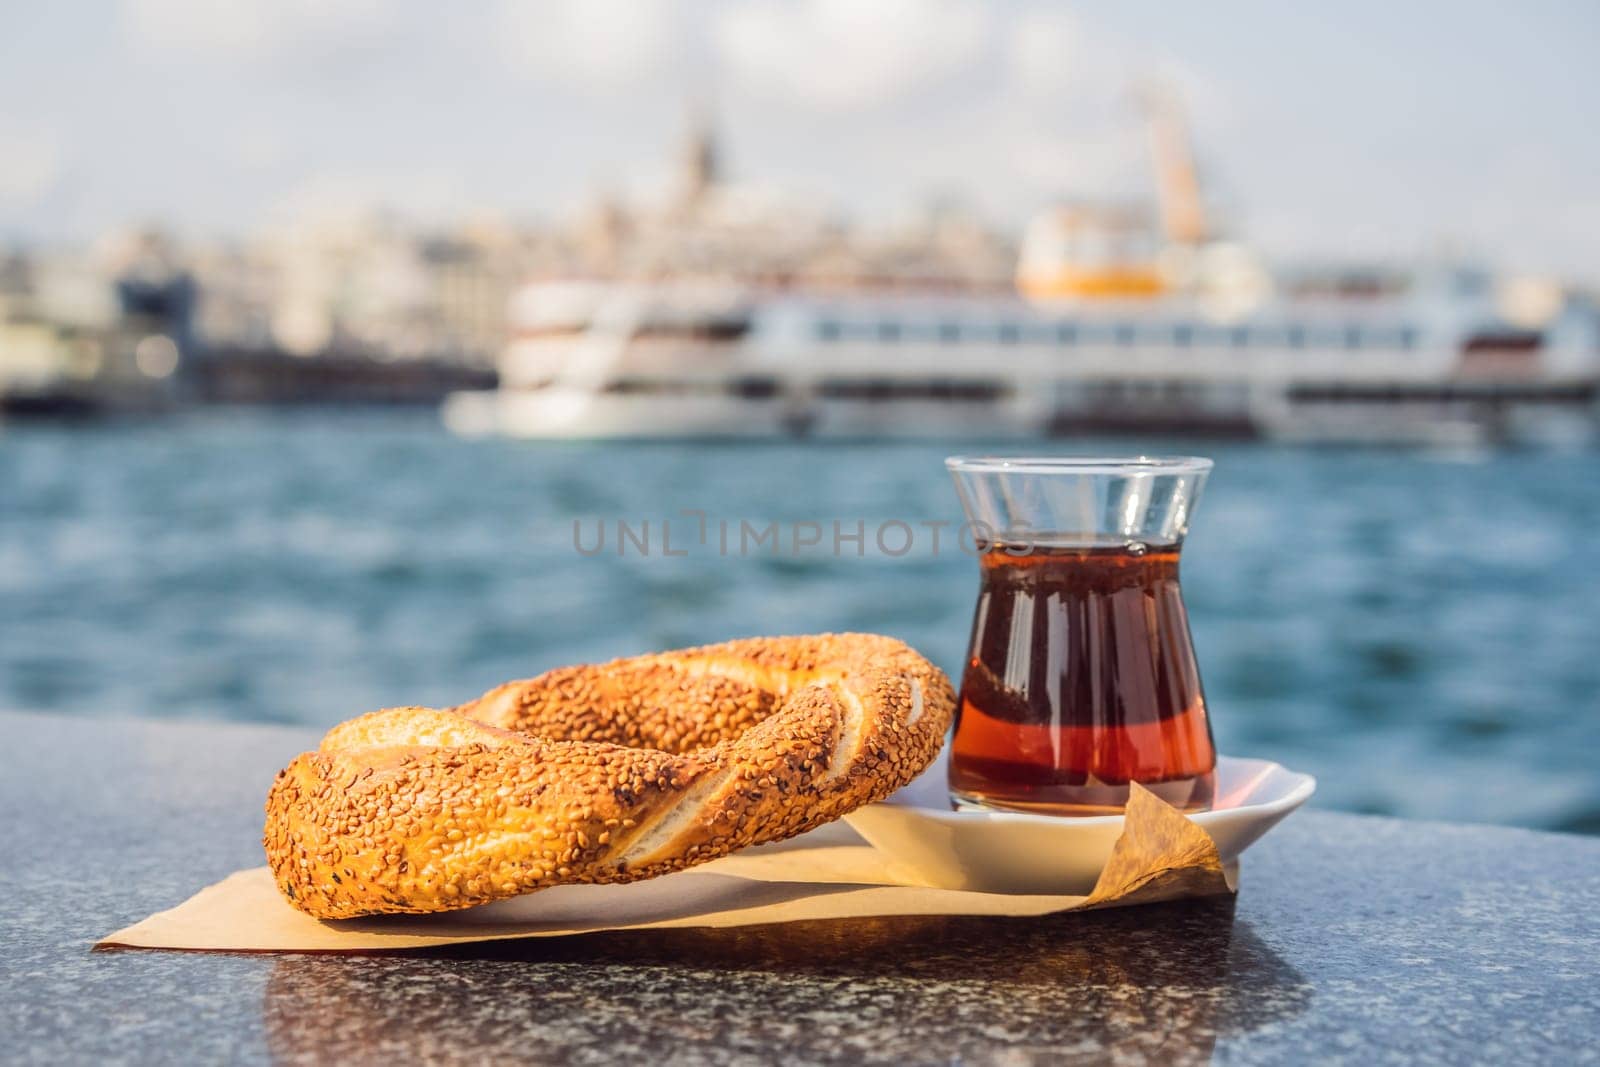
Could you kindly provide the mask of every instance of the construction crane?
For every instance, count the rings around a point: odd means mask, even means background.
[[[1136,93],[1147,118],[1157,182],[1158,199],[1163,227],[1167,240],[1173,244],[1192,247],[1202,244],[1209,235],[1187,122],[1176,94],[1154,83],[1146,83]]]

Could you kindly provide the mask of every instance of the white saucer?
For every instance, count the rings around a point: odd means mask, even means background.
[[[920,778],[884,802],[864,807],[846,816],[849,825],[876,848],[927,885],[945,888],[1010,893],[1080,894],[1090,892],[1123,828],[1123,816],[1057,817],[1022,813],[951,810],[946,789],[947,756],[943,754]],[[1232,862],[1250,845],[1309,798],[1315,790],[1315,779],[1266,760],[1219,757],[1214,808],[1187,816],[1211,835],[1225,864]]]

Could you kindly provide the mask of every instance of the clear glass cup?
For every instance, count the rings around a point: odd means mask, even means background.
[[[980,552],[981,579],[950,757],[950,790],[956,805],[1078,816],[1121,812],[1134,781],[1182,809],[1201,810],[1211,803],[1216,752],[1177,571],[1183,539],[1212,463],[1204,458],[1049,458],[951,457],[947,462]]]

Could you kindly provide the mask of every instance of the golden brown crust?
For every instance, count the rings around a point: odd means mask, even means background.
[[[371,713],[341,724],[279,774],[268,797],[264,844],[279,886],[296,907],[320,918],[441,911],[481,904],[558,884],[626,882],[655,876],[814,828],[901,788],[931,763],[949,726],[956,698],[945,675],[902,642],[873,634],[750,639],[554,672],[505,685],[455,709],[399,708]]]

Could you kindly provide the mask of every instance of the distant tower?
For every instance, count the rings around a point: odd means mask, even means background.
[[[703,201],[706,195],[718,182],[718,155],[712,123],[707,112],[702,108],[694,116],[684,143],[680,176],[680,206],[685,210],[693,209]]]

